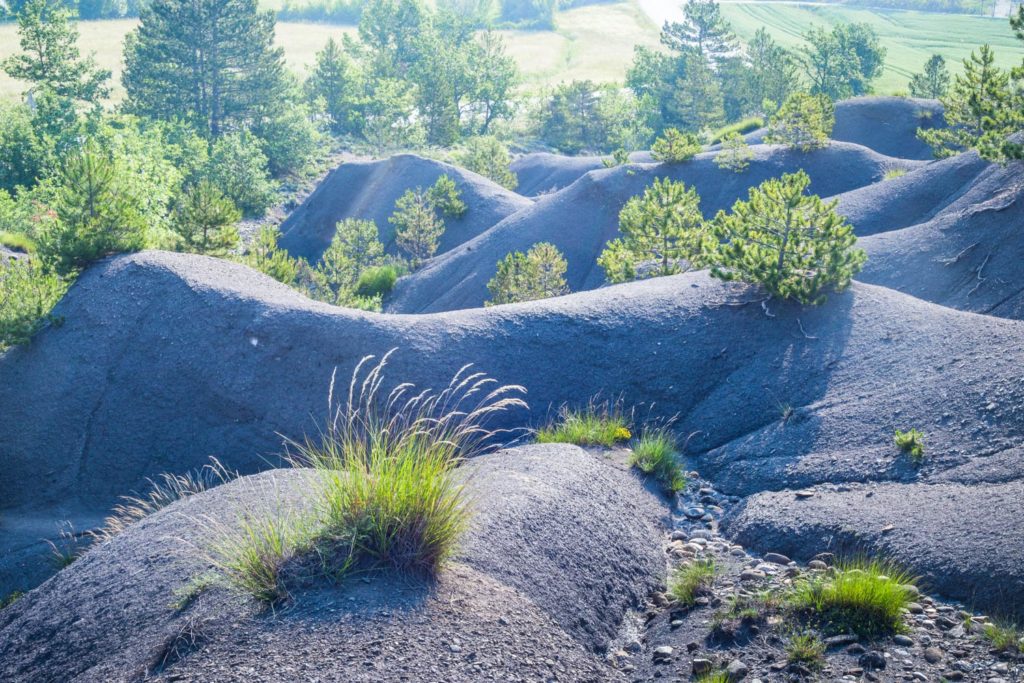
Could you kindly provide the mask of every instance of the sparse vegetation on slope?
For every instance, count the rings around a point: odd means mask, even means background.
[[[916,594],[914,577],[892,564],[884,561],[863,559],[837,564],[833,571],[820,576],[806,577],[797,583],[789,600],[790,607],[812,618],[828,631],[839,633],[852,632],[864,637],[876,637],[900,632],[904,629],[903,618],[904,610]]]
[[[899,450],[904,453],[916,464],[923,462],[925,456],[923,440],[924,434],[916,429],[911,429],[905,432],[897,429],[894,435],[894,443]]]
[[[653,476],[668,493],[675,493],[685,488],[687,481],[682,468],[677,460],[678,454],[675,438],[667,428],[645,429],[633,447],[629,463],[645,474]]]
[[[710,559],[701,559],[680,566],[673,570],[668,580],[668,594],[674,600],[684,606],[692,606],[701,592],[710,588],[720,570],[714,561]]]
[[[524,254],[518,251],[509,254],[497,264],[497,272],[487,285],[492,298],[485,302],[485,306],[532,301],[563,295],[569,292],[564,276],[567,269],[567,263],[559,250],[550,243],[543,242],[534,245]]]
[[[321,578],[341,579],[352,567],[387,567],[431,573],[437,571],[454,549],[470,513],[456,469],[463,459],[483,451],[492,435],[484,425],[494,414],[526,404],[518,397],[521,387],[496,385],[495,381],[464,366],[441,393],[417,392],[404,383],[385,396],[381,394],[388,355],[371,367],[372,357],[364,358],[354,371],[345,404],[333,408],[329,422],[321,437],[290,445],[294,465],[311,470],[311,510],[276,509],[243,517],[238,529],[220,529],[210,551],[215,566],[228,585],[259,600],[272,603],[289,595],[289,583]]]
[[[536,440],[540,443],[569,443],[581,446],[601,446],[609,448],[627,441],[631,438],[630,424],[620,405],[609,402],[600,403],[592,401],[582,409],[563,407],[553,422],[537,431]]]

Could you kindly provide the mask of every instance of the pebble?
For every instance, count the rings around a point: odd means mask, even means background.
[[[765,555],[764,559],[768,562],[784,566],[790,564],[791,560],[786,556],[778,553],[770,552]]]
[[[692,660],[692,670],[695,675],[701,675],[710,672],[712,669],[713,665],[710,660],[702,658],[696,658]]]
[[[741,572],[740,579],[742,581],[756,581],[765,578],[766,574],[763,572],[755,569],[746,569]]]
[[[818,560],[812,560],[808,565],[809,568],[815,570],[825,570],[829,567],[825,562]]]
[[[905,635],[900,634],[893,637],[893,642],[898,645],[908,647],[914,644],[914,640]]]
[[[737,659],[729,663],[726,670],[730,683],[734,683],[743,679],[749,673],[749,669],[745,663]]]
[[[923,606],[916,602],[912,602],[907,605],[908,611],[913,614],[923,614],[924,610]]]
[[[827,638],[824,642],[827,647],[841,647],[858,642],[859,638],[856,634],[842,634]]]
[[[858,660],[858,664],[866,670],[882,670],[886,668],[887,662],[883,653],[876,650],[863,653]]]
[[[688,507],[683,510],[684,515],[688,518],[693,519],[699,519],[704,516],[705,512],[703,508],[697,507]]]

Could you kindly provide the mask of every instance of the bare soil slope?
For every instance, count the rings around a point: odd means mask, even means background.
[[[440,254],[476,236],[505,217],[530,205],[530,200],[499,186],[488,179],[466,170],[445,163],[408,154],[392,156],[386,160],[344,163],[330,173],[307,200],[290,215],[281,226],[283,235],[279,243],[293,255],[315,262],[331,242],[338,222],[350,218],[370,220],[376,223],[383,243],[390,253],[395,253],[394,226],[387,221],[394,210],[396,200],[408,190],[418,187],[425,189],[433,185],[440,176],[447,175],[455,181],[467,206],[467,211],[462,217],[446,219],[447,228],[439,246]]]
[[[206,519],[217,519],[230,527],[242,516],[308,508],[308,472],[279,469],[231,483],[168,507],[91,552],[0,614],[0,679],[14,683],[46,680],[107,682],[144,680],[290,681],[312,677],[322,681],[441,680],[452,681],[561,679],[579,681],[626,680],[603,664],[599,658],[628,610],[637,607],[664,578],[665,562],[661,548],[663,506],[627,472],[571,446],[529,446],[485,456],[467,465],[468,488],[476,513],[461,550],[436,583],[386,573],[350,578],[338,585],[328,582],[295,591],[291,602],[273,612],[259,610],[255,602],[215,587],[184,608],[174,607],[175,593],[206,570],[205,547],[217,538]]]
[[[442,386],[461,365],[471,362],[503,382],[523,384],[529,391],[531,415],[509,415],[509,427],[535,422],[564,401],[580,403],[597,394],[621,396],[627,405],[651,406],[656,415],[677,416],[695,466],[729,493],[742,496],[818,485],[872,482],[976,484],[981,471],[987,484],[1019,482],[1022,470],[1014,459],[991,457],[1017,447],[1024,436],[1022,322],[958,312],[879,287],[859,284],[816,309],[771,303],[766,317],[758,290],[716,282],[701,273],[641,282],[541,302],[427,316],[386,316],[346,311],[313,302],[237,264],[195,256],[153,252],[115,258],[88,270],[58,307],[66,322],[0,358],[0,492],[8,519],[40,514],[41,505],[79,505],[94,512],[156,473],[197,468],[212,454],[247,472],[265,468],[285,437],[308,433],[324,413],[327,383],[334,367],[345,378],[363,355],[400,347],[389,376],[423,386]],[[916,469],[892,445],[892,429],[914,427],[926,432],[930,458]],[[919,544],[956,512],[938,497],[922,502]],[[995,534],[1005,520],[978,515],[976,534]],[[19,576],[7,565],[1,569],[8,585]],[[1024,526],[1024,511],[1018,506],[1007,513]],[[987,580],[980,570],[965,585]]]

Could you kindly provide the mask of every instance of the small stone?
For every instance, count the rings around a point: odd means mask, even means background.
[[[449,648],[452,653],[461,653],[463,648],[459,645],[454,643],[450,643],[452,644],[449,644]]]
[[[805,499],[813,497],[816,494],[812,491],[803,490],[801,491],[796,491],[795,495],[797,499]]]
[[[660,646],[655,648],[654,653],[655,656],[659,656],[668,657],[672,655],[673,651],[673,647],[665,645],[667,646]]]
[[[858,664],[866,670],[883,670],[887,667],[887,662],[883,653],[876,650],[863,653],[858,660]]]
[[[830,648],[835,647],[841,647],[858,642],[859,638],[856,634],[842,634],[827,638],[824,642],[826,646]]]
[[[699,519],[704,516],[705,512],[703,508],[697,507],[688,507],[683,510],[684,515],[688,518],[693,519]]]
[[[815,570],[825,570],[829,567],[826,563],[819,560],[812,560],[808,565],[809,568]]]
[[[905,635],[900,634],[893,637],[893,642],[896,644],[901,646],[908,647],[912,646],[914,644],[914,640]]]
[[[673,531],[670,537],[670,540],[674,541],[678,540],[683,541],[687,541],[689,536],[685,531],[677,530]]]
[[[881,533],[886,534],[891,532],[895,530],[895,525],[891,524],[885,526],[881,529]]]
[[[907,609],[910,613],[915,614],[923,614],[924,610],[923,606],[916,602],[912,602],[907,605]]]
[[[763,557],[767,562],[784,566],[790,564],[791,560],[786,556],[779,553],[769,552]]]
[[[765,573],[755,569],[746,569],[741,572],[740,577],[740,581],[756,581],[766,577]]]
[[[964,673],[960,671],[954,671],[956,670],[944,672],[942,675],[943,678],[949,681],[959,681],[964,680]]]
[[[659,607],[665,607],[669,606],[670,602],[668,598],[664,593],[660,592],[656,592],[652,594],[652,600],[655,605]]]
[[[736,659],[729,663],[726,670],[730,683],[734,683],[745,678],[749,671],[747,665],[740,660]]]
[[[711,671],[713,666],[712,662],[710,660],[702,658],[695,658],[692,662],[692,670],[695,675],[702,675]]]

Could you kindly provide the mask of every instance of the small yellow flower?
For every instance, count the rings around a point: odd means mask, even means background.
[[[614,433],[614,440],[619,442],[626,441],[630,439],[632,435],[629,429],[622,427],[618,427]]]

